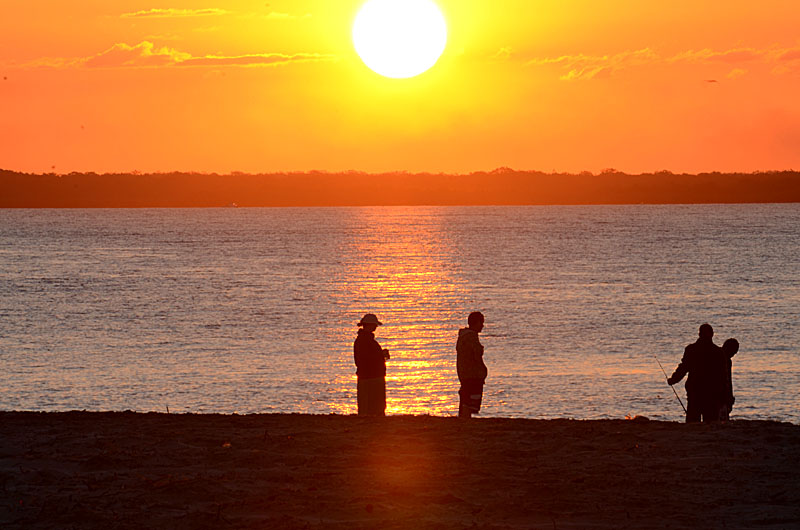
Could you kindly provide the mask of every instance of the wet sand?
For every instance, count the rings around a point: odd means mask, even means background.
[[[272,415],[184,415],[121,413],[0,413],[0,527],[7,528],[337,528],[442,528],[760,528],[769,529],[800,528],[800,425],[738,420],[724,425],[697,425],[644,421],[601,421],[478,419],[465,423],[454,418],[396,417],[375,420],[346,416]]]

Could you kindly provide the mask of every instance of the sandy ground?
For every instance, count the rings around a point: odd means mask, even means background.
[[[234,416],[115,413],[0,413],[0,528],[73,528],[392,528],[557,528],[800,528],[800,426],[769,422],[737,421],[722,425],[688,425],[664,422],[479,419],[464,423],[454,418],[394,417],[373,420],[349,416],[265,415]]]

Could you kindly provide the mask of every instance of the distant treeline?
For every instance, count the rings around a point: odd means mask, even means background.
[[[791,171],[744,173],[725,173],[677,174],[662,172],[631,175],[609,169],[597,174],[586,172],[578,174],[548,173],[502,169],[458,175],[419,173],[370,174],[358,172],[329,173],[319,172],[275,174],[221,174],[188,173],[124,174],[110,173],[30,174],[0,170],[0,207],[222,207],[235,204],[241,206],[456,205],[524,205],[734,203],[800,202],[800,172]]]

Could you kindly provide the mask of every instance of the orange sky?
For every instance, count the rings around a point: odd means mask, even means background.
[[[0,168],[27,171],[184,171],[398,170],[464,172],[507,166],[522,169],[573,171],[613,168],[633,172],[667,169],[675,171],[798,169],[800,165],[800,5],[796,0],[739,1],[555,0],[437,0],[448,22],[449,44],[438,64],[422,76],[406,80],[385,79],[367,69],[354,52],[349,32],[362,0],[200,1],[12,0],[3,2],[0,20]]]

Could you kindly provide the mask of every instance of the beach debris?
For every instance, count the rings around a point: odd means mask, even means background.
[[[625,415],[625,420],[640,422],[642,422],[651,421],[648,417],[640,415]]]

